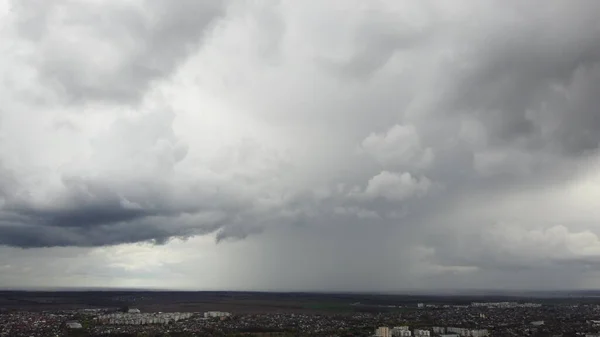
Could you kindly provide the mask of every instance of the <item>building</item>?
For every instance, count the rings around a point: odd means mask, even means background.
[[[432,330],[434,334],[444,334],[446,332],[446,328],[444,327],[432,327]]]
[[[182,320],[189,319],[194,314],[190,313],[180,313],[177,312],[173,313],[116,313],[101,315],[95,318],[98,324],[121,325],[136,325],[159,324],[166,324]]]
[[[392,329],[392,336],[397,337],[411,337],[412,335],[411,331],[409,330],[402,330]]]
[[[416,329],[414,331],[414,336],[417,337],[429,337],[431,335],[430,331],[426,330]]]
[[[380,327],[375,330],[375,336],[378,337],[392,337],[392,335],[390,329],[387,327]]]
[[[470,336],[473,337],[484,337],[489,335],[489,331],[486,329],[476,329],[470,331]]]
[[[471,336],[471,332],[469,329],[456,327],[449,327],[445,330],[449,333],[457,334],[461,336]]]
[[[419,308],[424,308],[424,304],[422,303],[418,303],[417,306]]]
[[[410,337],[412,335],[410,330],[408,326],[397,326],[392,329],[392,336],[406,337]]]
[[[204,318],[216,318],[227,317],[231,315],[229,312],[211,311],[204,313]]]
[[[79,322],[75,321],[67,321],[65,324],[68,329],[81,329],[82,327],[82,326]]]
[[[142,312],[139,309],[135,308],[129,308],[127,311],[127,313],[137,313],[135,314]]]

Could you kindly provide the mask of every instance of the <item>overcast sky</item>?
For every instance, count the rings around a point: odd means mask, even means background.
[[[165,0],[0,0],[0,288],[99,286],[184,289],[374,291],[458,289],[575,289],[600,287],[600,0],[533,1],[501,0],[421,1],[376,0],[230,1]]]

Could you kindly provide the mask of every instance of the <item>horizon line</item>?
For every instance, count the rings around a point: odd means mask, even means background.
[[[292,294],[296,293],[303,294],[340,294],[363,295],[377,295],[433,296],[477,296],[496,295],[512,297],[529,294],[545,294],[558,293],[563,294],[572,293],[579,294],[589,292],[600,292],[600,289],[492,289],[451,289],[425,290],[410,290],[410,289],[391,291],[355,290],[305,290],[297,289],[283,290],[261,289],[234,290],[220,289],[188,289],[154,288],[150,287],[146,288],[110,287],[0,287],[0,292],[183,292],[214,292],[237,293],[253,293]]]

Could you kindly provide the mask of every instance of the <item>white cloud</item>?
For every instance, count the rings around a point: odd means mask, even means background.
[[[419,197],[424,195],[428,192],[432,185],[429,179],[425,177],[418,178],[412,176],[409,172],[399,173],[383,171],[382,172],[371,178],[368,183],[364,192],[364,195],[371,198],[376,198],[380,197],[395,201],[401,201],[413,197]]]

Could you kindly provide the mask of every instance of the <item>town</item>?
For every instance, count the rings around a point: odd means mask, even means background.
[[[103,336],[256,336],[264,335],[277,336],[330,336],[425,337],[438,336],[442,337],[529,336],[582,336],[593,337],[600,336],[600,305],[590,303],[578,304],[568,303],[547,304],[507,302],[480,302],[471,304],[441,305],[420,303],[416,305],[373,306],[356,303],[348,304],[355,311],[324,314],[271,313],[235,313],[218,311],[196,312],[143,312],[136,308],[118,309],[91,309],[43,311],[0,310],[0,337]]]

